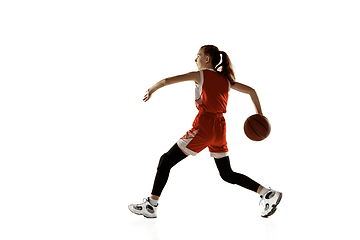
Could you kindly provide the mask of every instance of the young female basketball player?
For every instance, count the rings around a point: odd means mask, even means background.
[[[162,80],[157,83],[148,90],[143,100],[148,101],[154,92],[163,87],[168,85],[185,81],[194,81],[196,85],[196,106],[199,112],[194,121],[192,129],[187,132],[168,152],[162,155],[159,162],[155,179],[150,197],[144,199],[143,203],[129,205],[129,210],[135,214],[142,215],[148,218],[156,218],[157,214],[158,200],[167,182],[171,168],[189,155],[194,156],[208,146],[211,155],[214,159],[220,175],[223,180],[232,184],[236,184],[259,194],[264,204],[265,209],[260,216],[267,217],[271,215],[275,212],[282,197],[282,193],[274,190],[265,188],[261,185],[243,174],[237,173],[232,171],[230,164],[226,139],[226,124],[223,115],[226,111],[228,99],[228,93],[230,88],[243,93],[249,94],[255,106],[256,112],[262,115],[262,111],[258,97],[254,89],[235,81],[234,73],[231,62],[227,54],[216,47],[211,45],[206,45],[201,47],[195,60],[199,71],[173,77]]]

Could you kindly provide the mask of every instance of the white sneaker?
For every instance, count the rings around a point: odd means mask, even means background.
[[[129,210],[133,213],[138,215],[142,215],[147,218],[156,218],[157,216],[157,210],[158,204],[155,206],[150,203],[149,198],[144,198],[143,200],[144,202],[140,204],[132,204],[128,206]]]
[[[261,216],[265,218],[270,216],[274,214],[277,209],[277,206],[280,202],[282,198],[282,193],[271,189],[262,196],[259,196],[262,198],[259,204],[259,206],[261,202],[264,207],[264,210],[261,215]]]

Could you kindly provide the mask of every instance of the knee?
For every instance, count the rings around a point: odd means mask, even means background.
[[[228,171],[224,172],[221,172],[220,175],[222,179],[226,182],[233,184],[235,184],[234,177],[234,172],[232,171]]]
[[[187,155],[183,153],[181,149],[179,148],[177,144],[175,144],[170,150],[162,155],[159,162],[158,169],[159,170],[169,170],[179,162],[185,158],[187,157]]]
[[[158,170],[162,169],[167,168],[167,160],[166,162],[167,157],[167,153],[164,153],[161,157],[159,161],[159,163],[157,169]]]

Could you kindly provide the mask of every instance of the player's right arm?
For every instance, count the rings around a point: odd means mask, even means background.
[[[234,83],[236,84],[231,85],[231,88],[237,91],[244,93],[249,94],[252,100],[256,110],[256,113],[259,114],[263,115],[259,99],[255,90],[252,88],[246,85],[236,82]]]

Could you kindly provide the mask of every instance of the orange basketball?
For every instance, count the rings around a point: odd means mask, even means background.
[[[248,118],[247,119],[244,124],[244,131],[247,137],[252,140],[255,141],[259,141],[263,140],[269,136],[271,130],[271,126],[270,123],[267,118],[262,115],[258,114],[254,114],[256,115],[253,115]]]

